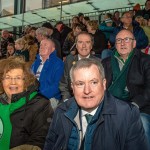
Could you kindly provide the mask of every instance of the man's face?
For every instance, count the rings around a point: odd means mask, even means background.
[[[125,13],[121,18],[122,23],[125,25],[130,25],[132,22],[132,17],[131,13],[127,12],[129,13]]]
[[[73,79],[72,86],[73,91],[76,101],[81,108],[89,112],[90,112],[96,108],[98,107],[98,106],[101,102],[103,98],[105,89],[106,89],[106,80],[102,78],[96,65],[92,65],[92,66],[88,68],[84,68],[80,69],[74,71],[73,75]]]
[[[9,37],[9,32],[7,31],[2,31],[2,36],[5,40],[6,39]]]
[[[48,58],[49,56],[54,50],[55,49],[53,43],[50,41],[46,39],[44,40],[42,40],[40,44],[40,48],[39,52],[40,56],[44,58]]]
[[[147,1],[146,4],[146,9],[149,10],[150,8],[150,1]]]
[[[122,58],[127,58],[130,53],[133,49],[134,48],[136,47],[136,41],[135,41],[133,36],[131,32],[127,30],[123,30],[121,31],[120,31],[116,37],[116,44],[116,48],[118,52]],[[120,41],[119,44],[117,41]]]
[[[79,54],[81,58],[86,58],[90,53],[92,48],[92,44],[91,37],[90,36],[85,34],[80,34],[82,35],[79,35],[77,40],[76,47]]]

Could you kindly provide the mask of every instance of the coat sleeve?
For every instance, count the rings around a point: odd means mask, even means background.
[[[62,101],[63,100],[67,99],[71,97],[71,86],[70,83],[71,85],[70,81],[69,72],[72,65],[69,64],[73,62],[71,61],[67,61],[71,58],[68,57],[74,57],[72,56],[68,56],[65,62],[64,67],[64,73],[61,80],[59,84],[59,88],[61,92],[62,97]]]
[[[28,142],[27,140],[26,144],[33,145],[40,147],[42,150],[43,148],[46,136],[48,131],[49,125],[50,125],[53,114],[53,110],[51,106],[49,101],[45,100],[46,101],[46,105],[43,105],[43,107],[41,102],[40,106],[41,108],[37,110],[36,109],[33,113],[33,122],[31,126],[31,134],[30,132],[31,136],[28,138]]]
[[[129,119],[128,122],[128,126],[126,138],[125,143],[124,150],[148,150],[148,140],[146,138],[144,130],[140,117],[139,111],[137,107],[135,106],[134,105],[131,111],[128,115]]]
[[[61,135],[62,126],[60,113],[57,108],[56,110],[53,117],[52,123],[50,125],[49,129],[45,142],[44,149],[42,150],[50,150],[50,149],[52,150],[54,147],[54,145],[56,149],[59,148],[60,150],[65,140],[64,137],[63,132]]]

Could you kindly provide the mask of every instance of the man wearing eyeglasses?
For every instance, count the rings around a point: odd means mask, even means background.
[[[107,82],[107,88],[110,93],[115,97],[124,101],[133,103],[135,105],[139,108],[141,114],[141,118],[145,129],[146,134],[150,144],[150,56],[147,55],[143,53],[135,48],[137,43],[133,34],[128,30],[123,29],[119,32],[116,37],[115,41],[115,45],[116,49],[113,54],[112,57],[107,58],[102,61],[105,71]]]

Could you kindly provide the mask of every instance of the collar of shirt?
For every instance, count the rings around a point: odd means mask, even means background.
[[[82,59],[78,53],[78,60],[81,60]],[[90,54],[86,57],[84,58],[89,58],[90,56]]]
[[[90,113],[82,109],[81,110],[82,117],[86,115],[87,114],[92,114],[90,115],[94,116],[98,108],[98,107],[91,112]]]

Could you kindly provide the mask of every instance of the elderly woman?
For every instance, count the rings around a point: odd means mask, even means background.
[[[30,73],[30,69],[26,65],[22,57],[11,56],[7,59],[1,60],[0,63],[0,94],[0,150],[7,150],[12,148],[14,150],[22,150],[39,149],[37,150],[43,149],[44,142],[48,131],[48,129],[53,112],[52,108],[49,102],[46,98],[41,95],[37,94],[38,84],[33,74]]]

